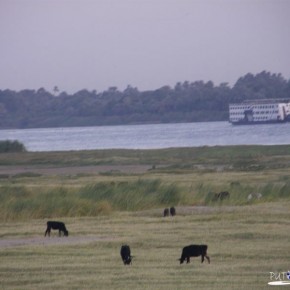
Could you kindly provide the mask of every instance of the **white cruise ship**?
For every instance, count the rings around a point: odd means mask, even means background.
[[[280,100],[253,100],[245,101],[241,103],[229,104],[229,122],[233,124],[254,124],[275,123],[279,123],[289,121],[290,117],[290,100]]]

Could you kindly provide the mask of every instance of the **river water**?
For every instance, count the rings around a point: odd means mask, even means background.
[[[80,150],[103,149],[121,148],[128,149],[154,149],[159,148],[182,147],[214,146],[219,145],[269,145],[290,144],[290,123],[237,126],[232,125],[228,122],[203,122],[199,123],[158,124],[140,125],[101,126],[89,127],[48,128],[0,130],[0,140],[17,140],[23,143],[28,151],[59,151]]]

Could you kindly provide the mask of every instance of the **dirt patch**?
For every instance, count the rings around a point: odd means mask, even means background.
[[[96,166],[84,166],[62,167],[51,167],[29,166],[0,166],[0,175],[7,175],[11,176],[19,174],[29,173],[33,173],[43,175],[65,175],[88,174],[111,173],[118,173],[141,174],[147,171],[152,168],[152,165],[98,165]]]
[[[25,246],[40,246],[59,245],[63,245],[84,244],[92,242],[103,241],[111,241],[117,239],[114,237],[108,237],[90,236],[86,236],[84,237],[36,237],[13,239],[0,239],[0,249],[3,248],[7,248]]]
[[[213,214],[223,212],[235,212],[244,211],[246,207],[234,206],[201,206],[197,205],[199,206],[177,206],[175,207],[177,216],[186,216],[200,214]],[[152,209],[141,211],[135,212],[131,215],[138,216],[143,216],[150,217],[148,216],[157,217],[163,217],[163,212],[164,208],[160,208],[158,209]]]

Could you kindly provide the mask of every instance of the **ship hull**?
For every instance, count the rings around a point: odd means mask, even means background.
[[[261,121],[250,121],[240,120],[242,121],[233,122],[229,122],[233,125],[254,125],[271,124],[282,124],[287,122],[288,121],[289,123],[289,120],[282,120],[284,121],[279,120],[275,120]]]

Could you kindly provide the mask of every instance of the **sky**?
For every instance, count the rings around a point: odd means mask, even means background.
[[[290,79],[290,0],[0,0],[0,90],[10,89],[15,90],[44,88],[51,92],[56,85],[61,92],[74,93],[82,89],[93,90],[100,92],[116,86],[121,92],[129,85],[137,88],[141,91],[154,90],[166,85],[174,87],[177,82],[213,81],[215,85],[227,82],[231,87],[241,77],[248,73],[256,74],[264,70],[273,73],[281,73],[284,78]]]

